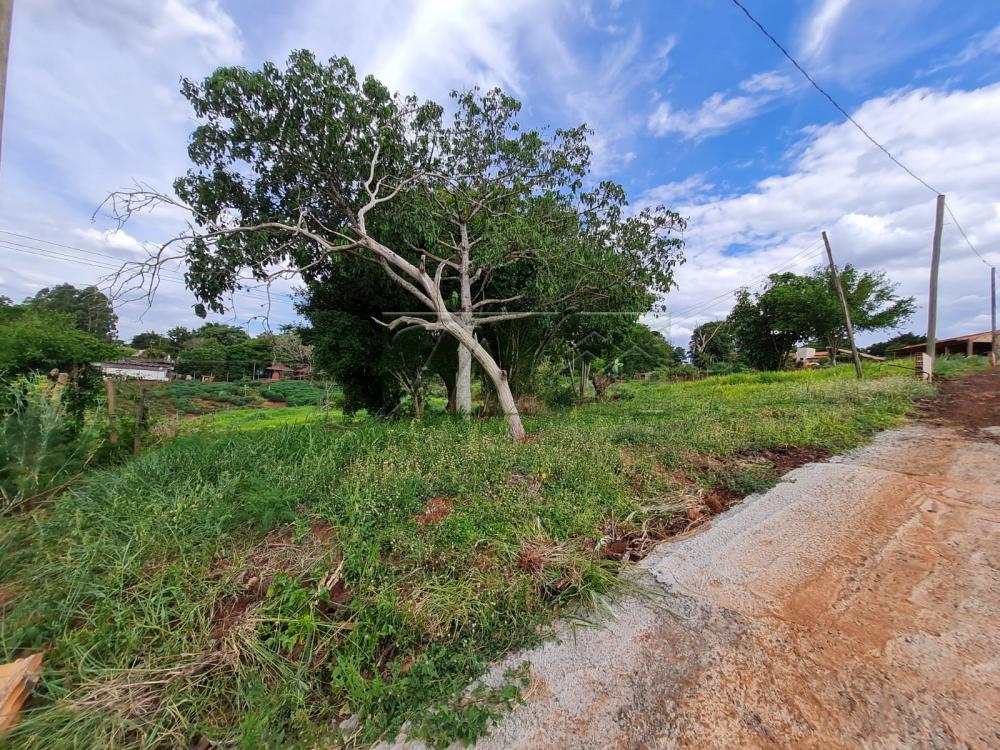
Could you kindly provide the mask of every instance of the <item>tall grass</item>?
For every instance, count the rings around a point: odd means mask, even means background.
[[[0,401],[0,516],[57,491],[82,473],[106,447],[107,427],[99,410],[95,408],[82,415],[71,414],[67,408],[65,386],[56,385],[43,377],[30,377],[3,385]]]
[[[462,690],[494,658],[536,639],[543,624],[614,589],[618,564],[605,553],[609,540],[665,524],[718,482],[723,469],[734,486],[757,488],[775,479],[760,462],[743,462],[741,451],[806,446],[842,450],[901,420],[913,401],[933,391],[910,377],[881,377],[855,383],[847,371],[737,375],[686,383],[625,385],[635,398],[526,420],[532,442],[513,446],[501,420],[460,421],[441,416],[418,422],[364,421],[196,431],[114,470],[98,471],[57,503],[0,528],[0,585],[13,595],[0,629],[3,657],[46,648],[46,669],[33,706],[8,741],[17,748],[175,747],[207,742],[248,747],[281,746],[329,739],[331,725],[358,713],[361,728],[345,740],[362,744],[393,734],[408,720],[411,733],[438,745],[477,735],[514,694],[509,689],[472,698]]]

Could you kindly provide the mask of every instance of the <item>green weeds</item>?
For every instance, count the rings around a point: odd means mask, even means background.
[[[551,618],[585,611],[617,585],[620,561],[645,553],[653,542],[713,511],[708,499],[722,485],[737,494],[766,487],[781,469],[774,456],[796,449],[844,450],[901,421],[913,401],[933,392],[915,379],[874,370],[859,384],[847,368],[820,372],[732,375],[692,382],[618,385],[635,397],[527,419],[531,442],[513,445],[501,420],[324,421],[317,407],[229,411],[200,419],[180,437],[112,470],[96,471],[57,501],[9,520],[0,530],[0,587],[8,596],[0,637],[3,658],[45,648],[45,669],[31,706],[7,742],[20,748],[229,746],[274,747],[333,741],[340,725],[356,714],[359,723],[339,739],[361,747],[402,727],[438,746],[473,739],[518,695],[518,675],[499,688],[467,688],[492,660],[534,641]],[[308,416],[304,424],[273,422],[278,415]]]

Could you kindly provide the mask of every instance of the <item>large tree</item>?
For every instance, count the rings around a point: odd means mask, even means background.
[[[0,307],[0,380],[34,372],[47,373],[54,368],[69,373],[79,372],[95,362],[122,355],[119,346],[78,329],[73,315],[40,310],[28,305]]]
[[[737,302],[728,318],[740,359],[750,366],[760,369],[775,370],[784,367],[789,351],[798,343],[820,341],[829,348],[834,363],[837,349],[846,344],[846,331],[842,311],[829,270],[821,267],[808,276],[789,273],[771,275],[761,290],[752,295],[746,288],[738,293]],[[882,272],[861,272],[848,264],[839,274],[855,329],[861,331],[879,330],[898,326],[912,315],[915,303],[912,297],[902,298],[895,294],[895,287]]]
[[[70,284],[63,284],[50,288],[43,288],[33,296],[25,299],[24,304],[37,310],[69,315],[77,328],[102,340],[113,341],[117,333],[117,316],[107,295],[96,287],[92,286],[77,288]]]
[[[142,190],[114,194],[112,204],[120,219],[164,202],[190,211],[190,229],[163,246],[148,263],[132,267],[132,280],[147,281],[172,257],[187,260],[187,282],[208,309],[222,310],[226,295],[241,285],[245,271],[259,283],[298,270],[308,278],[336,256],[376,264],[393,282],[410,293],[415,311],[385,322],[390,331],[410,326],[447,334],[458,342],[458,370],[464,384],[474,358],[492,383],[515,440],[525,436],[505,371],[476,337],[475,327],[532,315],[532,311],[506,312],[507,303],[530,301],[520,292],[510,299],[477,295],[477,287],[499,268],[530,255],[539,265],[556,256],[576,255],[585,268],[597,248],[614,248],[622,265],[643,270],[654,290],[669,288],[680,255],[682,219],[664,208],[628,214],[623,189],[607,182],[585,190],[590,156],[584,127],[545,133],[521,127],[518,103],[498,91],[457,95],[453,120],[446,125],[441,105],[395,96],[372,76],[360,82],[344,57],[320,63],[309,52],[295,52],[283,71],[268,62],[259,71],[222,67],[202,82],[184,81],[183,90],[201,121],[188,150],[195,167],[175,183],[176,197]],[[572,241],[548,228],[568,223],[578,231]],[[587,285],[601,283],[600,268],[592,268]],[[468,408],[466,390],[460,385],[461,408]]]

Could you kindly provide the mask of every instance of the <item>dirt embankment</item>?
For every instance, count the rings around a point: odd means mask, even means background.
[[[563,631],[561,639],[510,659],[495,672],[528,659],[533,670],[527,701],[480,743],[481,748],[721,748],[1000,748],[1000,373],[989,372],[944,384],[941,399],[925,404],[917,424],[881,435],[870,448],[794,470],[779,486],[732,509],[691,538],[662,545],[642,563],[644,595],[621,601],[598,627]]]

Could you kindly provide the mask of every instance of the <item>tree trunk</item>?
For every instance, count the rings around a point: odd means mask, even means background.
[[[456,414],[457,407],[456,402],[456,384],[454,376],[447,378],[445,376],[441,375],[443,382],[444,382],[447,394],[447,413],[452,415]]]
[[[460,343],[457,350],[458,362],[455,384],[455,413],[467,418],[471,414],[472,408],[471,382],[472,362],[472,352],[465,346]]]
[[[457,339],[460,348],[468,348],[494,386],[500,406],[508,421],[509,434],[517,442],[525,441],[526,433],[522,424],[516,404],[509,385],[506,372],[502,370],[490,354],[460,322],[452,318],[442,323],[446,331]]]
[[[466,224],[462,224],[460,228],[461,234],[461,258],[459,271],[460,287],[460,302],[461,306],[460,319],[462,326],[471,336],[473,331],[472,301],[469,262],[470,248]],[[458,359],[458,365],[456,379],[456,413],[464,417],[468,417],[472,410],[471,377],[472,373],[472,354],[468,347],[464,346],[460,340],[457,353]]]

